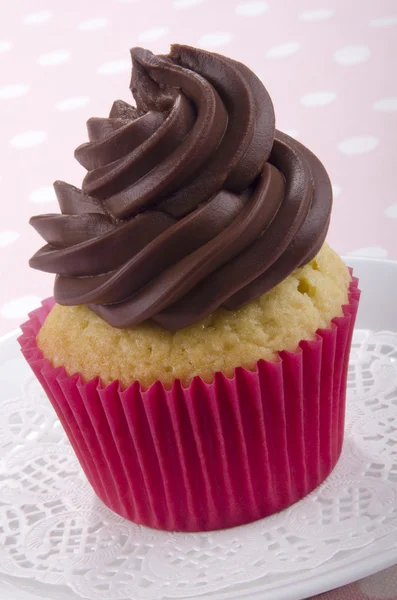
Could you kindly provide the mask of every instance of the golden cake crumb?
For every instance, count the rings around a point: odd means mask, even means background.
[[[347,301],[350,276],[342,260],[326,243],[315,259],[305,266],[298,269],[272,290],[236,311],[220,309],[198,323],[176,332],[170,332],[151,322],[146,322],[133,328],[123,329],[113,328],[85,306],[70,307],[55,305],[38,334],[38,344],[43,354],[55,367],[64,366],[68,374],[79,372],[86,381],[99,376],[105,384],[118,379],[125,388],[133,381],[139,381],[144,389],[159,379],[168,388],[176,378],[186,384],[197,374],[209,383],[217,370],[231,376],[236,366],[252,368],[259,359],[275,360],[279,350],[295,351],[301,340],[313,339],[317,329],[327,327],[333,318],[342,314],[342,305]]]

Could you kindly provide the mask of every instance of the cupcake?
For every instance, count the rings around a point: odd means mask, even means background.
[[[99,498],[113,511],[137,523],[168,530],[189,531],[209,530],[239,525],[268,516],[298,501],[324,481],[336,464],[342,448],[348,359],[359,294],[356,281],[337,254],[325,243],[332,205],[332,191],[328,175],[318,158],[296,140],[275,129],[274,105],[262,83],[247,67],[227,57],[175,44],[167,57],[136,47],[131,52],[133,65],[131,87],[136,107],[119,100],[113,104],[108,118],[91,118],[87,123],[89,141],[76,148],[75,157],[88,170],[80,189],[58,180],[54,185],[61,212],[33,217],[31,223],[47,243],[30,260],[31,267],[55,274],[54,296],[30,315],[19,341],[24,355],[49,397],[89,481]]]

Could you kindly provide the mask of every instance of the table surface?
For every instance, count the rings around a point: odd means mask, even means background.
[[[58,211],[51,183],[59,178],[79,186],[84,172],[73,158],[74,148],[86,140],[85,122],[89,117],[106,115],[114,99],[131,100],[129,89],[130,63],[128,48],[136,45],[145,46],[156,52],[167,52],[170,42],[184,43],[214,50],[240,60],[252,68],[264,82],[274,102],[278,128],[299,139],[320,157],[330,174],[334,191],[333,216],[328,239],[336,250],[344,254],[397,258],[397,170],[395,165],[397,134],[397,81],[394,74],[397,44],[397,5],[395,0],[267,0],[61,0],[57,2],[21,0],[3,3],[2,31],[0,35],[2,142],[0,150],[0,178],[2,189],[2,218],[0,222],[0,335],[16,327],[41,298],[51,294],[52,276],[29,270],[27,260],[40,245],[40,239],[27,224],[31,214]],[[322,600],[397,599],[397,566],[362,581],[317,597]]]

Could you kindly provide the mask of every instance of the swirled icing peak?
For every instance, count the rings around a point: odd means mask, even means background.
[[[75,157],[87,170],[81,190],[61,181],[54,184],[61,212],[33,217],[30,222],[47,243],[30,260],[31,267],[56,274],[54,293],[57,302],[66,305],[86,304],[114,327],[130,327],[150,318],[167,329],[174,330],[190,325],[222,306],[236,309],[275,286],[297,268],[314,258],[324,241],[328,229],[332,200],[331,186],[326,171],[318,159],[300,143],[275,129],[274,111],[270,97],[260,80],[245,65],[220,55],[185,46],[173,45],[168,56],[156,56],[140,47],[131,50],[133,65],[131,87],[136,107],[119,100],[114,103],[108,118],[91,118],[87,123],[89,141],[76,148]]]

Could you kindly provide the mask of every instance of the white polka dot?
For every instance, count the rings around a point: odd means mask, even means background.
[[[29,195],[29,201],[35,204],[44,204],[51,203],[56,201],[56,197],[54,189],[52,186],[43,186],[32,191]]]
[[[353,155],[365,153],[370,151],[374,149],[379,143],[379,139],[373,136],[356,136],[343,140],[339,145],[339,149],[343,154]]]
[[[73,97],[67,98],[61,101],[56,104],[56,108],[61,111],[67,111],[77,109],[82,107],[86,105],[90,102],[90,98],[86,96],[77,96]]]
[[[9,318],[15,318],[24,317],[28,313],[34,309],[40,306],[40,298],[36,296],[31,295],[28,295],[12,300],[6,303],[2,306],[0,310],[0,314],[4,317]]]
[[[197,45],[205,48],[211,49],[220,47],[229,43],[232,39],[232,35],[228,32],[215,32],[209,33],[204,35],[198,40]]]
[[[377,258],[387,258],[388,254],[387,250],[381,247],[377,246],[372,246],[368,247],[365,247],[353,250],[347,254],[350,256],[363,256]]]
[[[47,10],[43,10],[41,11],[27,14],[23,16],[22,20],[24,24],[36,24],[40,23],[47,22],[52,19],[52,15],[51,11]]]
[[[38,59],[38,63],[42,66],[56,65],[64,63],[68,61],[70,57],[70,52],[66,50],[59,50],[51,52],[40,55]]]
[[[194,7],[199,5],[205,2],[207,0],[174,0],[173,5],[174,8],[179,9],[186,9]]]
[[[396,96],[394,97],[386,97],[381,99],[374,104],[373,108],[378,111],[387,112],[397,111],[397,98]]]
[[[293,138],[298,138],[296,137],[300,134],[299,133],[297,129],[287,129],[283,131],[285,132],[284,133]]]
[[[301,12],[298,19],[305,21],[320,21],[325,20],[329,18],[334,14],[334,10],[329,8],[323,8],[321,9],[308,10]]]
[[[370,55],[370,51],[368,46],[360,45],[355,46],[348,46],[341,48],[334,53],[334,60],[340,64],[345,65],[354,65],[359,64],[364,62],[368,59]]]
[[[240,16],[257,16],[265,13],[269,8],[267,2],[257,0],[259,1],[244,2],[237,5],[235,9],[236,14]]]
[[[108,23],[108,19],[104,17],[96,17],[84,21],[79,23],[78,28],[79,30],[86,31],[90,31],[102,29],[106,27]]]
[[[167,27],[155,27],[144,31],[138,35],[138,40],[140,41],[147,42],[151,42],[161,38],[165,36],[169,33],[169,28]]]
[[[23,96],[25,94],[30,90],[29,86],[24,84],[9,84],[0,86],[0,98],[11,98]]]
[[[44,142],[47,138],[47,133],[43,131],[31,131],[15,135],[11,140],[12,147],[20,149],[27,148],[38,145]]]
[[[266,57],[271,59],[275,58],[279,58],[286,57],[292,55],[297,52],[300,48],[300,43],[296,42],[287,43],[271,47],[266,53]]]
[[[397,15],[392,15],[394,16],[388,16],[375,19],[371,21],[370,25],[374,27],[389,27],[397,24]]]
[[[5,52],[9,51],[12,47],[12,46],[11,42],[3,40],[0,40],[0,52]]]
[[[392,204],[394,205],[391,205],[385,209],[385,216],[389,218],[397,219],[397,204]]]
[[[105,75],[119,73],[131,70],[131,61],[126,59],[121,59],[119,60],[107,61],[98,67],[97,72]]]
[[[341,187],[340,186],[336,184],[332,184],[333,197],[335,198],[339,197],[342,191]]]
[[[304,106],[309,107],[325,106],[331,103],[335,100],[336,96],[335,92],[312,92],[301,97],[300,101]]]
[[[6,231],[4,232],[0,232],[0,248],[11,244],[15,242],[20,236],[21,235],[17,232],[11,231]]]

